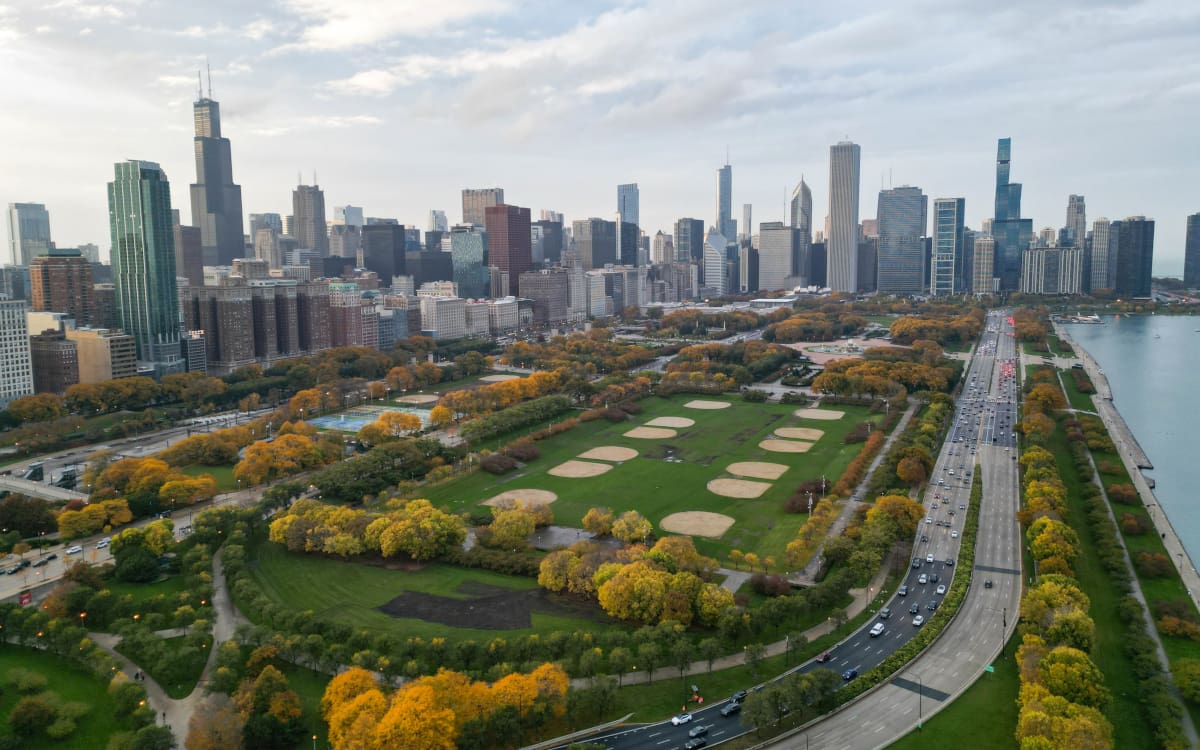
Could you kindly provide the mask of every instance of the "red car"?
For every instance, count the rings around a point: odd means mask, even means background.
[[[826,651],[819,655],[816,660],[819,663],[826,663],[832,659],[830,652]]]

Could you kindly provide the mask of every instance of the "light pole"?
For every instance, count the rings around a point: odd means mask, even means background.
[[[914,675],[917,679],[919,687],[918,694],[918,729],[920,732],[923,728],[923,684],[922,679],[918,676]]]

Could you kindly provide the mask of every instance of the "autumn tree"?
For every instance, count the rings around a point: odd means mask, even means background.
[[[612,535],[618,539],[627,543],[646,540],[652,532],[653,528],[650,522],[637,511],[631,510],[623,513],[612,525]]]
[[[589,509],[582,519],[582,524],[585,529],[596,536],[605,536],[611,534],[615,516],[613,511],[607,507],[597,506]]]
[[[480,543],[486,546],[499,549],[514,549],[526,547],[528,539],[535,529],[536,525],[535,516],[522,507],[513,507],[506,509],[493,509],[493,521],[477,537]]]
[[[10,402],[7,407],[9,415],[19,423],[48,421],[62,417],[66,414],[63,398],[53,393],[42,393],[18,398]]]
[[[186,750],[241,750],[244,721],[230,697],[218,693],[209,696],[199,704],[189,721],[187,738],[184,746]]]
[[[421,429],[422,425],[420,418],[410,413],[395,411],[388,411],[382,413],[375,421],[365,426],[358,431],[357,436],[360,441],[372,445],[399,439],[404,435]]]

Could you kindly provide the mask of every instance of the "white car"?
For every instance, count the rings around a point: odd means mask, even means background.
[[[925,617],[921,615],[918,615],[913,618],[912,623],[913,627],[919,627],[923,625]]]
[[[927,584],[928,580],[927,574],[919,574],[918,580],[918,584],[923,585]]]
[[[926,557],[926,562],[930,564],[934,563],[934,557],[932,553],[928,553]]]
[[[672,717],[671,720],[672,725],[677,726],[690,722],[693,718],[693,715],[689,713],[685,713]]]
[[[947,589],[944,584],[939,584],[936,590],[936,595],[945,595]]]
[[[81,545],[75,545],[70,547],[65,550],[65,554],[69,554],[67,555],[82,553],[83,549]]]
[[[881,622],[877,622],[871,629],[869,632],[870,637],[877,637],[883,633],[885,629],[885,625]]]
[[[101,549],[106,548],[110,545],[111,541],[111,537],[106,537],[102,539],[95,545],[96,549]]]
[[[952,530],[951,534],[952,538],[958,538],[959,535],[957,530]]]

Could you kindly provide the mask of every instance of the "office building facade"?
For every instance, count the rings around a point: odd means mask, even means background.
[[[757,253],[757,274],[753,273],[754,269],[750,260],[751,248],[744,248],[743,253],[746,258],[739,275],[745,277],[742,286],[744,291],[778,291],[791,288],[796,285],[799,229],[785,225],[783,222],[764,222],[759,226],[759,245]]]
[[[63,394],[69,386],[79,383],[79,373],[77,349],[76,344],[68,339],[63,331],[51,329],[29,337],[32,372],[35,392]]]
[[[472,299],[487,297],[489,290],[489,280],[487,246],[487,233],[476,225],[467,224],[454,226],[450,232],[452,275],[452,280],[457,285],[460,295],[465,298]]]
[[[1021,206],[1022,184],[1011,182],[1011,138],[1003,138],[998,141],[997,153],[995,203],[994,216],[990,231],[995,243],[993,261],[995,278],[999,278],[1000,292],[1016,291],[1020,289],[1022,257],[1024,250],[1031,245],[1033,237],[1032,220],[1021,218]]]
[[[243,218],[241,188],[233,181],[230,140],[222,136],[219,103],[202,95],[193,104],[195,136],[194,149],[197,180],[190,187],[192,224],[199,229],[203,260],[206,265],[228,265],[233,259],[244,255]]]
[[[1067,231],[1067,242],[1072,246],[1080,248],[1085,247],[1086,233],[1086,205],[1084,196],[1072,194],[1069,198],[1066,213],[1066,222],[1064,226]]]
[[[1200,288],[1200,212],[1187,216],[1185,247],[1184,282],[1189,288]]]
[[[674,244],[677,261],[701,264],[703,260],[705,228],[703,220],[691,218],[682,218],[675,221],[674,232]]]
[[[1117,239],[1116,268],[1114,291],[1119,298],[1148,298],[1151,294],[1151,280],[1152,274],[1155,222],[1142,216],[1133,216],[1120,221]]]
[[[406,244],[405,227],[401,225],[369,225],[362,228],[361,246],[362,266],[377,274],[381,285],[391,287],[393,277],[406,275]]]
[[[519,297],[519,278],[521,274],[532,269],[531,224],[530,209],[506,204],[500,204],[485,208],[485,225],[487,234],[488,256],[488,264],[495,267],[507,276],[510,293]]]
[[[976,234],[974,239],[972,263],[972,280],[971,291],[975,296],[991,294],[995,291],[994,266],[995,240],[990,234]]]
[[[48,254],[33,258],[30,265],[31,299],[31,309],[37,311],[60,312],[68,314],[79,325],[91,325],[93,321],[93,293],[92,264],[76,249],[51,249]]]
[[[329,246],[326,219],[324,194],[318,185],[306,185],[300,184],[293,191],[292,235],[296,240],[299,248],[315,252],[321,257],[329,256]]]
[[[965,198],[940,198],[934,200],[933,217],[933,250],[929,286],[930,294],[937,296],[964,294],[968,285],[964,273],[966,268],[964,235],[965,231]]]
[[[826,241],[826,284],[832,291],[855,292],[858,287],[859,184],[861,151],[859,145],[846,141],[830,147],[830,187],[829,232]]]
[[[617,185],[617,212],[623,221],[640,226],[640,197],[639,188],[637,183]]]
[[[27,304],[22,300],[0,300],[0,408],[5,408],[12,400],[34,394],[34,385],[29,337],[26,318]]]
[[[1117,236],[1113,229],[1113,223],[1103,216],[1093,221],[1090,246],[1090,282],[1089,291],[1112,289],[1115,282],[1116,265],[1115,260],[1117,245]]]
[[[736,222],[732,217],[732,166],[727,163],[717,171],[716,230],[728,241],[734,241],[737,236],[737,227]]]
[[[8,254],[5,262],[11,265],[28,267],[34,257],[48,253],[53,244],[51,237],[48,211],[43,204],[31,203],[9,203],[8,208]]]
[[[462,194],[462,223],[484,226],[486,222],[486,209],[495,206],[505,204],[504,192],[503,188],[486,188],[484,189],[463,189]]]
[[[879,238],[876,282],[878,291],[896,294],[921,294],[927,282],[925,270],[924,245],[927,223],[927,198],[919,188],[907,186],[879,191],[877,214]]]

